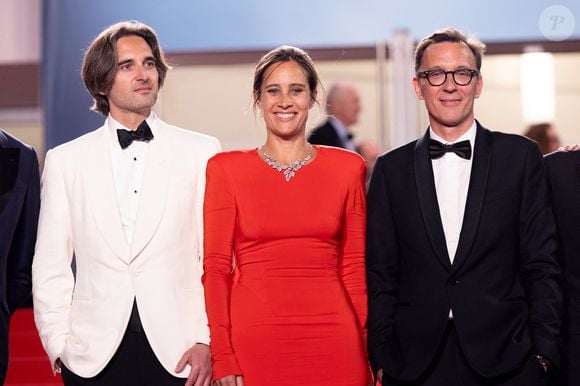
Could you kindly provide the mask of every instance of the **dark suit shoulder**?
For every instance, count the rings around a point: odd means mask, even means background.
[[[0,147],[13,148],[19,149],[19,170],[20,178],[24,179],[27,181],[34,176],[35,173],[38,174],[38,158],[35,149],[31,146],[19,140],[19,139],[0,129]]]
[[[381,155],[377,159],[377,164],[379,163],[383,164],[392,163],[399,164],[400,161],[412,159],[416,145],[418,140],[413,141],[388,151]]]
[[[329,146],[342,147],[342,144],[338,135],[335,129],[329,119],[327,121],[314,129],[312,131],[308,137],[308,141],[312,144],[325,145]]]
[[[21,148],[21,152],[30,154],[34,154],[34,149],[29,145],[23,142],[9,133],[1,129],[0,130],[0,145],[7,145],[3,147]]]
[[[517,134],[507,133],[496,131],[492,131],[485,129],[484,133],[487,132],[491,136],[492,140],[495,145],[508,146],[514,146],[524,148],[533,148],[538,146],[534,141],[522,135]]]
[[[555,151],[545,156],[546,163],[549,165],[558,165],[565,164],[569,162],[580,162],[580,151]]]
[[[484,128],[479,129],[475,141],[475,148],[474,153],[476,158],[481,155],[481,151],[485,152],[490,151],[495,163],[509,163],[524,166],[532,159],[540,161],[542,156],[538,144],[526,137],[521,135],[488,130]]]
[[[331,123],[329,119],[327,119],[327,120],[315,127],[312,131],[311,135],[315,132],[325,131],[330,129],[334,130],[334,128]]]

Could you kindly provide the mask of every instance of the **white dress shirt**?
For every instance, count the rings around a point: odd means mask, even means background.
[[[140,141],[134,141],[131,145],[124,149],[121,148],[117,139],[117,129],[122,129],[129,130],[109,115],[107,119],[107,124],[111,133],[111,155],[113,174],[117,196],[121,220],[127,243],[131,245],[135,228],[143,178],[145,170],[148,142]],[[155,137],[155,125],[156,115],[152,113],[146,120]]]
[[[449,144],[469,140],[472,150],[472,154],[469,160],[464,159],[453,153],[446,153],[440,158],[431,160],[433,169],[436,193],[448,252],[451,264],[453,264],[458,244],[463,221],[470,179],[472,163],[474,154],[474,147],[476,132],[476,125],[474,121],[470,129],[454,142],[448,142],[437,136],[430,127],[430,138],[445,144]],[[454,318],[450,309],[449,318]]]

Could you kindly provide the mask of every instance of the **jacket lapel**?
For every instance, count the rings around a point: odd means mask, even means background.
[[[0,213],[1,213],[9,201],[17,181],[19,171],[20,155],[20,148],[14,148],[4,147],[9,144],[2,142],[0,137]],[[2,135],[1,131],[0,135]]]
[[[130,255],[130,260],[134,259],[147,245],[153,237],[160,223],[165,209],[169,185],[170,170],[167,166],[171,152],[170,146],[171,142],[170,138],[171,134],[163,122],[157,118],[156,123],[155,138],[149,144],[147,152],[147,158],[144,176],[141,190],[142,194],[139,205],[134,234]]]
[[[484,128],[477,122],[477,130],[475,142],[474,156],[471,173],[465,210],[458,246],[453,266],[453,270],[458,270],[465,261],[468,256],[474,242],[484,201],[489,172],[491,161],[491,154],[492,138],[490,132]]]
[[[447,249],[446,242],[440,215],[436,193],[432,165],[428,149],[429,137],[429,131],[427,130],[426,134],[418,140],[415,146],[414,159],[414,166],[417,191],[419,203],[427,234],[438,259],[444,267],[451,270],[451,265]]]
[[[88,161],[88,175],[92,177],[87,179],[87,187],[92,205],[93,215],[98,228],[101,233],[104,240],[117,255],[121,259],[128,261],[129,255],[129,248],[121,222],[120,213],[115,187],[111,159],[109,134],[106,125],[100,128],[101,132],[97,139],[95,144],[89,148]]]

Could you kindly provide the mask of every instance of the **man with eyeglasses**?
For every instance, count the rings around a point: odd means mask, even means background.
[[[416,49],[414,87],[418,98],[426,103],[430,125],[422,138],[385,154],[377,160],[368,191],[367,270],[369,300],[368,335],[370,360],[374,371],[385,385],[459,386],[488,385],[532,386],[545,384],[552,369],[559,361],[558,337],[560,326],[561,291],[559,286],[560,270],[555,258],[555,226],[547,195],[547,177],[537,144],[522,137],[488,130],[474,119],[474,102],[482,90],[481,62],[485,44],[454,29],[448,28],[437,31],[420,41]]]

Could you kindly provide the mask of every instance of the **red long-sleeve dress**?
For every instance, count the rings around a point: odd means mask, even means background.
[[[365,347],[367,304],[364,257],[366,207],[364,186],[365,176],[364,161],[357,154],[340,149],[315,145],[317,155],[311,162],[298,170],[289,182],[260,158],[256,150],[224,152],[215,156],[208,162],[204,212],[204,271],[203,280],[210,330],[214,380],[232,374],[243,375],[246,386],[324,386],[361,386],[366,384],[368,373]]]

